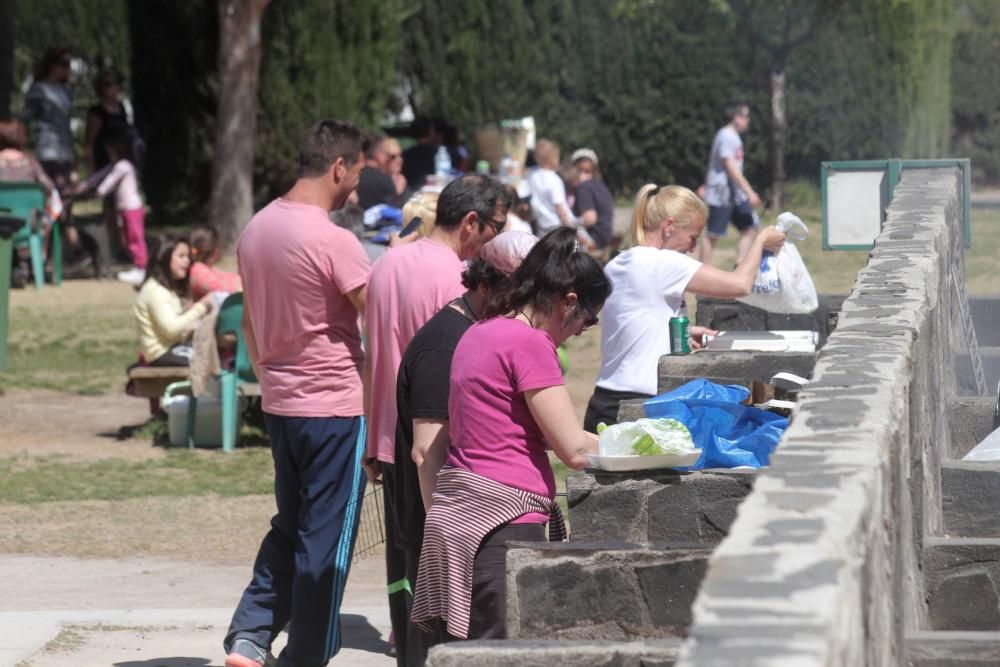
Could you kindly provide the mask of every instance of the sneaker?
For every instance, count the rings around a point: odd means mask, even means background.
[[[225,667],[274,667],[278,664],[276,658],[268,651],[247,639],[236,639],[225,661]]]
[[[137,267],[128,270],[119,272],[116,276],[118,280],[138,287],[143,281],[146,273],[145,270]]]

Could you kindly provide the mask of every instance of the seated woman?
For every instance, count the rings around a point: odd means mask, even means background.
[[[43,217],[43,248],[47,247],[47,239],[51,226],[50,218],[57,217],[62,208],[58,193],[38,161],[24,150],[26,143],[26,132],[23,123],[16,119],[0,120],[0,182],[37,182],[44,188],[47,202],[46,207],[49,216]],[[19,255],[15,271],[14,282],[16,287],[24,283],[20,264],[27,256],[27,247]]]
[[[651,397],[657,393],[657,370],[660,357],[670,353],[668,323],[682,308],[685,292],[726,299],[749,295],[764,249],[777,251],[784,242],[785,234],[773,227],[761,231],[744,261],[734,271],[728,272],[700,262],[689,255],[695,248],[706,222],[708,208],[695,193],[683,187],[647,184],[637,193],[632,222],[633,247],[618,255],[604,267],[615,288],[615,294],[608,300],[601,335],[602,366],[586,412],[584,428],[594,433],[598,423],[615,424],[621,400]],[[693,347],[701,347],[701,336],[711,331],[692,325]]]
[[[190,248],[191,261],[189,273],[190,286],[193,299],[198,300],[213,292],[225,292],[229,293],[242,291],[242,283],[239,274],[218,269],[214,266],[221,257],[218,232],[213,226],[197,225],[192,230],[190,236]]]
[[[151,366],[190,366],[191,348],[186,343],[188,338],[202,318],[211,312],[211,302],[209,294],[192,304],[189,299],[188,271],[190,263],[188,239],[177,237],[164,237],[154,248],[145,279],[140,288],[134,308],[134,313],[138,330],[140,354],[143,362]]]
[[[542,238],[527,255],[505,288],[493,293],[482,320],[471,326],[460,339],[452,359],[448,412],[450,439],[446,462],[439,473],[425,525],[412,617],[414,623],[435,634],[443,626],[449,638],[502,638],[506,636],[505,553],[508,540],[546,541],[545,526],[551,515],[549,539],[561,540],[565,532],[554,501],[555,479],[547,452],[549,446],[564,464],[577,470],[587,466],[586,452],[596,452],[597,438],[579,428],[560,368],[555,346],[597,325],[597,316],[613,287],[595,260],[577,249],[575,229],[559,227]]]

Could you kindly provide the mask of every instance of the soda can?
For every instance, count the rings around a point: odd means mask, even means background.
[[[672,317],[669,321],[669,330],[671,355],[685,355],[691,353],[691,349],[689,337],[689,319],[685,316]]]

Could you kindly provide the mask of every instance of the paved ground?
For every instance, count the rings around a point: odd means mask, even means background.
[[[106,666],[123,667],[203,667],[223,664],[221,644],[234,605],[249,575],[249,566],[217,565],[148,558],[113,560],[88,560],[62,557],[0,556],[0,579],[6,583],[0,601],[0,665],[21,665],[33,667]],[[331,664],[365,667],[396,664],[386,655],[389,620],[384,601],[384,569],[380,556],[357,562],[351,572],[343,608],[344,648]],[[283,638],[279,638],[276,649],[283,645]]]

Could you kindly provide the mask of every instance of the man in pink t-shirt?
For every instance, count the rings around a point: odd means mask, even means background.
[[[242,595],[224,643],[227,667],[251,667],[269,662],[271,641],[288,625],[288,641],[280,656],[282,665],[324,665],[340,648],[339,611],[358,522],[359,497],[366,483],[360,464],[364,448],[362,349],[359,314],[363,314],[370,266],[360,242],[351,233],[331,223],[328,213],[341,207],[357,186],[365,141],[359,129],[339,120],[323,120],[308,129],[299,147],[299,177],[291,190],[259,211],[248,224],[238,242],[237,255],[244,291],[243,332],[249,355],[260,384],[266,424],[274,462],[277,513],[257,555],[251,582]]]
[[[365,466],[370,479],[383,478],[387,530],[386,557],[391,619],[396,640],[404,645],[413,582],[406,583],[405,554],[401,548],[393,501],[396,473],[394,467],[396,420],[396,384],[398,368],[405,349],[418,330],[441,308],[465,292],[460,280],[464,261],[473,257],[482,245],[504,229],[510,199],[501,183],[487,175],[466,175],[447,185],[438,198],[434,230],[429,237],[391,249],[374,264],[369,284],[365,318],[367,337],[367,362],[371,374],[368,442]]]

